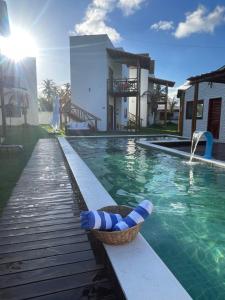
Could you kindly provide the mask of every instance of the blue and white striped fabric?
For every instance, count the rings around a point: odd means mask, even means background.
[[[81,220],[81,227],[88,230],[92,229],[111,230],[116,224],[122,220],[122,216],[118,214],[114,214],[101,211],[97,211],[91,210],[93,211],[87,211],[81,212],[80,216]]]
[[[153,209],[153,205],[150,201],[146,200],[144,200],[126,217],[122,220],[120,221],[114,226],[113,231],[120,231],[125,230],[134,226],[142,222],[151,214]]]

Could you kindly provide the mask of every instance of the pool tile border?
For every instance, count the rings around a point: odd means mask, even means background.
[[[176,155],[186,157],[184,158],[190,159],[190,154],[186,152],[179,150],[175,149],[160,145],[157,144],[157,142],[159,143],[159,141],[156,142],[142,141],[136,141],[137,144],[146,148],[152,148],[165,152],[171,153]],[[211,165],[214,166],[225,168],[225,162],[213,159],[207,159],[203,157],[198,155],[194,155],[193,160],[195,160],[203,162]],[[160,141],[161,144],[162,142]],[[166,141],[165,144],[166,146]]]
[[[180,283],[159,257],[140,233],[137,237],[133,242],[125,245],[117,246],[104,245],[106,251],[115,273],[126,298],[129,300],[135,300],[139,299],[146,300],[152,299],[163,300],[174,299],[191,300],[190,296]],[[64,137],[59,137],[58,140],[71,171],[83,197],[88,209],[97,209],[109,205],[117,205],[112,198],[85,163]]]

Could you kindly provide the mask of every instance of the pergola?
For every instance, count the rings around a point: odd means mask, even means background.
[[[175,83],[174,81],[171,81],[154,77],[149,77],[148,79],[149,83],[151,83],[155,84],[159,86],[160,92],[159,98],[157,102],[157,104],[161,104],[165,106],[164,119],[165,126],[167,123],[167,113],[168,95],[168,88],[170,87],[174,87]],[[163,89],[162,87],[163,85]]]
[[[189,83],[192,85],[194,85],[194,99],[193,103],[192,120],[192,136],[196,128],[197,110],[197,106],[199,94],[199,83],[203,82],[216,83],[224,83],[225,85],[225,66],[222,67],[218,69],[218,70],[192,77],[188,78]]]
[[[0,1],[0,37],[2,36],[6,36],[10,34],[10,29],[8,16],[7,5],[5,1],[1,0]],[[4,95],[3,91],[4,85],[2,62],[3,58],[1,54],[1,48],[0,51],[0,98],[2,114],[2,134],[4,138],[6,134],[6,123],[5,112],[4,107],[5,109],[4,100]]]
[[[124,51],[117,49],[107,48],[107,52],[110,57],[116,62],[121,64],[125,64],[129,66],[140,67],[141,69],[145,69],[149,70],[151,65],[151,60],[148,54],[136,54]]]
[[[18,95],[22,96],[22,102],[21,100],[19,106],[22,110],[24,115],[24,121],[26,125],[27,123],[27,110],[29,107],[29,97],[30,97],[27,89],[21,86],[20,82],[18,77],[13,76],[5,76],[1,78],[0,79],[0,85],[2,88],[2,92],[3,104],[1,101],[0,106],[0,107],[2,114],[2,125],[4,124],[2,132],[3,133],[3,137],[5,137],[6,129],[6,118],[7,114],[6,111],[6,107],[7,107],[4,100],[5,96],[9,96],[10,100],[9,105],[12,100],[15,100]]]

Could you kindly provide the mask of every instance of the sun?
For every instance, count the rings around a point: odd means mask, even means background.
[[[36,57],[38,53],[38,49],[34,39],[30,33],[20,28],[16,27],[17,28],[12,28],[10,37],[1,37],[0,40],[0,52],[12,60],[16,61],[20,61],[26,57]]]

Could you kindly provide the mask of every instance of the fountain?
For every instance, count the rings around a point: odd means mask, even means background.
[[[193,134],[191,148],[191,153],[189,162],[191,163],[193,158],[198,144],[202,136],[204,135],[206,139],[206,146],[204,156],[204,158],[208,159],[212,159],[212,153],[213,141],[213,137],[211,133],[212,132],[206,131],[195,131]]]

